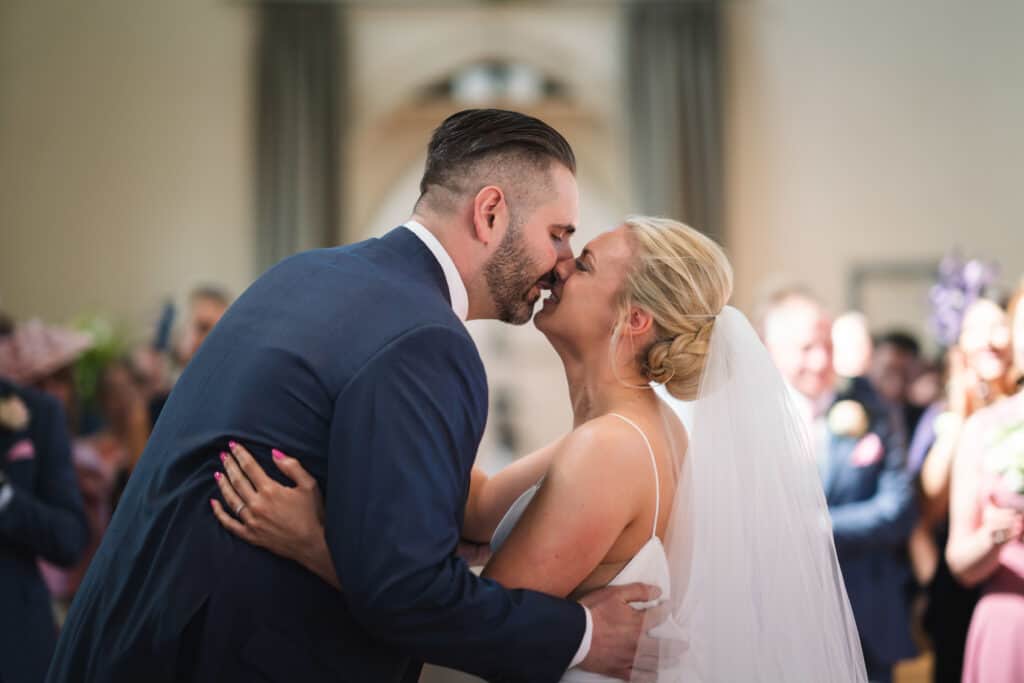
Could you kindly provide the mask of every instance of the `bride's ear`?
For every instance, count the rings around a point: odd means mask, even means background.
[[[503,191],[497,186],[490,185],[481,189],[474,198],[473,209],[473,225],[475,238],[485,246],[488,246],[495,242],[500,241],[508,227],[509,219],[508,208]]]
[[[623,336],[628,336],[635,339],[641,338],[647,335],[653,330],[654,326],[653,318],[650,313],[644,309],[637,306],[630,306],[627,312],[625,321],[621,328]]]

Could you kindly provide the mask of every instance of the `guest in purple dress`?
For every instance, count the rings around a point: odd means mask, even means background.
[[[966,649],[963,676],[963,683],[1017,683],[1024,680],[1024,514],[1024,393],[1019,393],[974,414],[965,424],[955,458],[951,498],[950,538],[946,553],[948,563],[955,576],[966,585],[981,586],[982,596],[973,614]],[[1021,303],[1023,287],[1015,296],[1011,304],[1014,358],[1016,369],[1024,368],[1024,307]]]

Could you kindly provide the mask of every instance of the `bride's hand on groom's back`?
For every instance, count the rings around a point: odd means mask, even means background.
[[[299,461],[274,449],[273,456],[275,464],[296,486],[281,485],[268,475],[245,447],[232,441],[231,452],[220,454],[225,471],[214,474],[225,505],[216,500],[210,501],[218,521],[229,531],[243,540],[298,562],[334,585],[338,584],[324,536],[324,501],[315,479],[302,467]]]
[[[660,597],[660,589],[642,584],[631,584],[626,586],[610,586],[591,592],[579,601],[589,610],[593,621],[593,630],[590,652],[579,667],[585,670],[629,681],[645,681],[647,674],[651,674],[650,680],[655,680],[659,660],[663,670],[666,657],[677,657],[673,643],[652,638],[643,633],[644,624],[652,627],[663,620],[665,616],[652,615],[650,610],[646,611],[634,609],[629,603],[653,602]],[[654,607],[656,612],[664,608]],[[679,642],[680,649],[686,645]]]

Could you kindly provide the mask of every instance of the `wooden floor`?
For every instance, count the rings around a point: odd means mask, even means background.
[[[930,654],[926,654],[916,659],[901,663],[896,669],[893,683],[931,683],[932,658]],[[480,679],[461,673],[434,667],[426,667],[420,681],[422,683],[479,683]]]
[[[929,652],[917,658],[903,662],[897,666],[894,678],[894,683],[930,683],[932,679],[932,656]]]

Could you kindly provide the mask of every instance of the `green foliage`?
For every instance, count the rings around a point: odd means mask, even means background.
[[[77,318],[72,324],[74,328],[88,333],[93,336],[94,344],[90,350],[80,356],[74,365],[77,394],[82,405],[86,407],[94,406],[100,375],[109,363],[124,355],[128,349],[127,334],[109,319],[98,314],[86,314]]]

